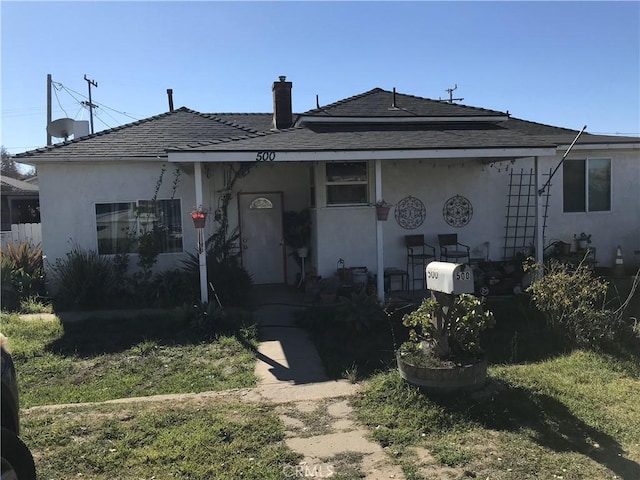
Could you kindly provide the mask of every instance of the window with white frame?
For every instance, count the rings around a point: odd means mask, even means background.
[[[577,159],[565,160],[563,164],[563,212],[586,212],[611,211],[611,159],[605,158],[589,158],[587,159]]]
[[[146,232],[152,232],[160,237],[161,253],[174,253],[183,251],[182,235],[181,206],[180,200],[176,199],[169,200],[140,200],[136,202],[98,203],[95,206],[98,250],[99,254],[133,253],[137,252],[137,236]]]
[[[367,162],[361,161],[359,162],[334,162],[326,164],[326,199],[327,205],[347,205],[368,204],[368,171]]]

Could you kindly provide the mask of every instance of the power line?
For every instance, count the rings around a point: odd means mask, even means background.
[[[54,92],[56,99],[58,103],[58,104],[67,117],[68,117],[68,115],[65,109],[63,108],[58,96],[58,90],[54,85]]]
[[[94,104],[99,106],[110,110],[114,112],[130,118],[134,120],[139,120],[139,117],[135,117],[130,114],[126,112],[117,110],[102,103],[94,100]],[[64,89],[68,92],[70,96],[79,103],[83,102],[78,100],[70,93],[72,92],[81,97],[87,99],[86,96],[67,87],[63,86]]]
[[[96,119],[101,121],[108,129],[111,129],[114,128],[109,125],[96,113]]]

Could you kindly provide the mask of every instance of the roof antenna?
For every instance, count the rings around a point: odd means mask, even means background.
[[[450,88],[445,90],[449,95],[449,98],[448,103],[452,104],[455,101],[461,101],[465,99],[463,98],[453,98],[453,93],[458,87],[456,83],[454,86],[454,88]],[[443,99],[439,98],[440,101],[443,101],[441,100]]]
[[[320,109],[319,99],[319,95],[316,95],[316,108],[319,109]]]

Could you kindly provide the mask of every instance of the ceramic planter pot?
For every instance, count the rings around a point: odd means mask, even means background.
[[[474,391],[482,388],[486,385],[487,379],[487,360],[483,357],[479,362],[467,365],[447,367],[429,367],[412,365],[406,358],[396,353],[397,364],[401,377],[407,382],[422,388],[427,391],[432,393],[449,394],[453,393]]]

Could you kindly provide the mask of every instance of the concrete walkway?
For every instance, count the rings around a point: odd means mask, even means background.
[[[315,347],[304,330],[295,325],[294,313],[309,306],[301,293],[280,287],[255,287],[253,300],[254,314],[259,326],[259,345],[255,370],[258,381],[257,388],[193,394],[175,394],[113,400],[103,403],[119,403],[165,401],[174,401],[191,398],[227,398],[250,402],[271,402],[285,425],[285,442],[289,448],[302,455],[303,461],[286,471],[287,478],[328,478],[335,476],[376,480],[405,478],[402,472],[380,445],[368,439],[368,431],[357,424],[348,398],[358,393],[359,385],[343,380],[328,380]],[[69,312],[61,314],[36,314],[21,317],[48,319],[60,318],[69,323],[87,317],[86,312]],[[32,409],[58,409],[86,404],[38,406]],[[102,316],[113,318],[114,311],[104,312],[91,312],[91,317]],[[127,315],[123,310],[118,316]]]
[[[304,457],[298,467],[299,477],[312,476],[318,478],[340,475],[375,480],[404,478],[400,467],[394,464],[381,447],[368,439],[368,432],[355,422],[355,414],[348,401],[348,397],[357,393],[359,386],[344,380],[328,380],[317,351],[305,331],[295,325],[294,313],[306,306],[299,295],[275,288],[259,290],[254,314],[259,326],[260,343],[255,373],[259,383],[255,393],[264,399],[277,405],[276,410],[284,423],[286,431],[286,444]]]

